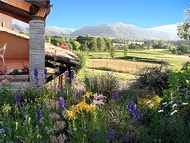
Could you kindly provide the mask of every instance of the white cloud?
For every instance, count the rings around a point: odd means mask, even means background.
[[[168,24],[170,25],[159,26],[151,28],[148,28],[153,30],[160,31],[170,33],[176,35],[177,35],[177,24]]]

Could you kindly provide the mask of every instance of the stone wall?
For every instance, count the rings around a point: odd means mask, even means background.
[[[43,20],[31,20],[29,23],[29,37],[30,35],[29,44],[29,61],[30,79],[30,85],[33,86],[37,86],[36,83],[39,85],[43,84],[44,80],[44,76],[45,62],[45,24]],[[35,79],[34,70],[35,69],[37,69],[38,73],[38,81]]]

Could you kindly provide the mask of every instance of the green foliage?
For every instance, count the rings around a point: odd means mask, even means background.
[[[177,35],[182,39],[184,39],[189,40],[190,38],[189,30],[190,28],[190,21],[189,17],[190,13],[190,9],[186,9],[186,11],[185,11],[188,18],[183,22],[185,23],[179,24],[177,26],[178,34]]]
[[[87,59],[88,59],[87,52],[84,52],[80,51],[82,52],[78,51],[74,53],[79,57],[80,61],[79,60],[80,66],[79,68],[78,66],[76,70],[79,71],[85,67],[86,67]]]
[[[149,58],[138,57],[134,56],[128,56],[126,57],[117,57],[120,59],[132,61],[140,62],[153,63],[158,64],[169,65],[168,61],[161,60]]]
[[[177,48],[177,52],[179,55],[188,54],[190,51],[190,47],[181,43]]]
[[[160,65],[160,66],[149,67],[145,67],[141,69],[140,69],[135,73],[137,77],[137,79],[134,85],[134,88],[138,89],[142,89],[149,93],[150,92],[154,92],[154,94],[162,95],[162,91],[168,87],[167,83],[168,77],[168,76],[171,72],[171,71],[168,67],[164,65]]]
[[[185,64],[185,65],[181,70],[173,72],[170,73],[169,76],[167,83],[168,83],[168,89],[165,89],[164,92],[164,98],[165,96],[166,100],[175,101],[175,103],[180,104],[183,102],[188,102],[190,99],[190,64],[189,62]]]
[[[117,88],[117,80],[115,76],[114,77],[114,73],[110,72],[100,73],[102,74],[97,74],[94,72],[87,72],[86,70],[86,73],[84,77],[84,81],[86,90],[88,91],[92,91],[94,93],[100,93],[104,95],[105,97],[106,95],[108,99],[112,98],[108,96],[113,96],[111,95],[110,94],[112,90]]]
[[[173,48],[172,50],[172,54],[176,55],[177,53],[178,55],[178,52],[176,48]]]
[[[84,79],[85,86],[87,91],[84,96],[84,92],[77,92],[78,90],[74,88],[74,81],[70,83],[68,79],[63,87],[59,88],[56,84],[47,87],[33,88],[29,87],[23,94],[20,90],[13,92],[9,84],[3,84],[3,86],[0,90],[0,130],[0,142],[10,143],[31,142],[42,143],[46,142],[51,143],[59,142],[92,143],[90,142],[103,143],[107,142],[122,143],[126,142],[124,136],[129,135],[129,143],[141,143],[174,143],[190,143],[189,137],[190,135],[190,112],[189,95],[190,64],[188,61],[180,71],[171,72],[165,67],[156,67],[140,69],[139,78],[143,77],[141,81],[137,80],[135,85],[127,89],[119,91],[119,99],[115,101],[112,90],[114,89],[118,89],[117,82],[117,78],[110,72],[102,74],[96,74],[93,72],[86,71]],[[167,94],[163,96],[163,99],[154,93],[150,96],[148,92],[145,92],[144,88],[149,90],[160,91],[165,88],[165,83],[168,84],[168,89],[164,90]],[[15,96],[15,93],[19,93],[25,99],[21,101],[21,105],[17,104]],[[110,128],[112,132],[113,138],[110,138],[108,131]],[[136,114],[137,108],[140,112],[138,119]],[[95,104],[94,100],[101,103],[102,104]],[[98,99],[96,98],[101,94],[102,98]],[[65,101],[60,102],[61,97]],[[131,107],[131,103],[135,103],[133,107]],[[37,110],[40,109],[40,116]],[[170,75],[168,79],[166,75]],[[181,104],[185,102],[187,104]],[[168,82],[165,81],[167,78]]]
[[[16,99],[14,93],[11,89],[11,85],[8,83],[2,83],[2,87],[0,91],[0,107],[4,104],[10,104],[11,106],[16,103]]]
[[[129,50],[128,45],[123,45],[124,55],[125,56],[127,56],[129,52]]]
[[[110,55],[112,59],[114,58],[116,54],[117,46],[113,46],[112,48],[111,46]]]

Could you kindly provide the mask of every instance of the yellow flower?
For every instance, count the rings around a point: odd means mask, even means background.
[[[80,111],[81,111],[85,110],[86,106],[85,108],[86,104],[85,102],[81,102],[77,104],[76,107],[78,107]]]
[[[86,93],[83,97],[91,98],[89,97],[92,96],[92,92],[86,92]]]
[[[77,117],[74,113],[73,111],[70,111],[68,109],[65,115],[68,119],[73,120],[75,120]]]
[[[138,98],[138,104],[143,108],[147,108],[145,107],[151,108],[155,108],[153,109],[157,108],[162,100],[162,98],[161,98],[157,95],[155,95],[150,99]]]
[[[85,106],[86,112],[90,112],[94,110],[95,108],[96,110],[96,106],[92,104],[88,105],[88,104]]]
[[[4,104],[2,107],[2,112],[8,114],[8,113],[11,109],[11,106],[8,104]]]
[[[18,122],[15,122],[16,130],[18,129]]]
[[[162,97],[161,99],[158,95],[155,95],[152,99],[158,104],[162,101]]]
[[[72,106],[71,109],[72,110],[74,114],[76,114],[80,112],[78,107],[76,106]]]

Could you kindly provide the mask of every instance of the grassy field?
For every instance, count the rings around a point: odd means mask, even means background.
[[[160,63],[158,62],[164,61],[162,62],[167,62],[170,67],[174,69],[180,69],[182,66],[182,64],[188,61],[190,61],[190,59],[187,55],[185,56],[172,55],[171,52],[162,50],[140,50],[130,51],[128,55],[128,59],[122,59],[123,55],[123,51],[119,50],[121,51],[117,51],[114,59],[111,59],[110,54],[110,52],[91,52],[87,55],[89,55],[89,58],[87,62],[87,66],[88,68],[97,69],[107,70],[111,71],[115,71],[123,73],[133,74],[137,69],[147,66],[149,67],[154,66],[159,66]],[[142,60],[143,58],[143,62],[139,61],[139,59]]]

